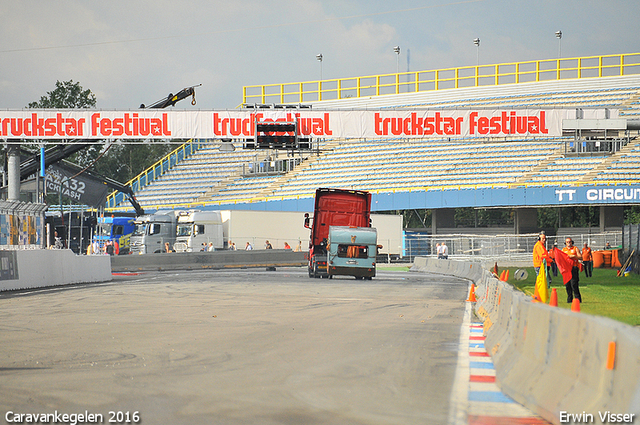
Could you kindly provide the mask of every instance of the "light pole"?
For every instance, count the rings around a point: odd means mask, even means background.
[[[400,46],[394,46],[393,49],[397,56],[397,61],[396,72],[398,75],[399,71],[399,58],[400,50],[401,52]]]
[[[558,59],[561,59],[561,47],[562,31],[559,30],[555,32],[556,39],[557,37],[559,41]]]
[[[475,38],[473,41],[477,48],[477,66],[479,66],[479,50],[480,40],[479,38]]]
[[[559,30],[554,33],[556,37],[559,41],[558,60],[557,61],[557,79],[559,80],[561,76],[561,62],[561,47],[562,31]]]
[[[323,55],[321,53],[316,55],[316,59],[320,62],[320,80],[324,79],[323,78],[322,73],[322,69]]]

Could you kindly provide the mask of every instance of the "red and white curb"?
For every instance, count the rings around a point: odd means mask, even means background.
[[[484,346],[483,323],[471,323],[471,303],[467,301],[460,337],[458,363],[455,376],[450,405],[449,424],[456,425],[548,425],[549,423],[536,415],[501,392],[495,381],[495,369],[491,359]]]

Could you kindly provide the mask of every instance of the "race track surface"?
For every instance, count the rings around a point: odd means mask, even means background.
[[[264,270],[157,272],[114,277],[114,282],[44,290],[0,293],[0,423],[6,423],[6,413],[51,413],[55,412],[101,414],[106,424],[115,411],[123,418],[136,412],[142,424],[447,424],[468,282],[457,278],[406,272],[379,271],[372,282],[349,278],[309,279],[305,268],[283,268],[271,273]]]

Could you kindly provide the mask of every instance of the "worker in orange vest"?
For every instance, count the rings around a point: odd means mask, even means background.
[[[588,243],[586,241],[582,250],[582,260],[586,277],[592,277],[593,263],[593,259],[592,255],[591,248],[588,247]]]
[[[534,246],[533,251],[533,265],[537,275],[539,274],[539,270],[543,265],[543,260],[547,260],[547,265],[550,265],[553,260],[549,254],[546,248],[546,236],[545,232],[540,232],[538,240]],[[550,283],[551,278],[550,273],[547,273],[548,286]]]
[[[566,253],[571,260],[573,260],[572,273],[572,278],[565,286],[567,293],[567,302],[571,303],[575,297],[582,303],[579,287],[579,271],[580,261],[582,258],[580,250],[575,246],[573,240],[568,236],[565,241],[565,246],[562,251]]]

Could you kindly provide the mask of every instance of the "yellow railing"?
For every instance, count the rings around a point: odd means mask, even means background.
[[[180,161],[194,153],[200,146],[200,139],[191,139],[174,150],[132,179],[125,184],[130,187],[136,193],[152,181],[163,174]],[[125,199],[125,195],[118,191],[114,191],[107,196],[106,204],[107,208],[114,208]]]
[[[243,104],[298,103],[393,94],[471,87],[488,86],[557,80],[591,78],[640,74],[640,53],[554,59],[452,68],[345,78],[291,83],[243,86]]]

